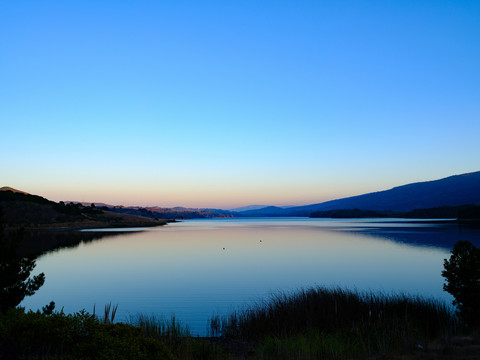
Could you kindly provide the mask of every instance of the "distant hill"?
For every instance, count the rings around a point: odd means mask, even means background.
[[[166,220],[159,220],[138,216],[126,214],[120,214],[89,206],[84,206],[80,204],[66,204],[62,202],[58,203],[49,200],[40,196],[34,195],[7,187],[0,188],[0,207],[3,211],[3,217],[8,227],[43,228],[85,228],[108,227],[129,227],[156,226],[165,224]]]
[[[458,206],[466,204],[480,204],[480,171],[476,172],[452,176],[438,180],[414,183],[396,187],[389,190],[382,191],[309,205],[292,207],[287,209],[272,207],[242,212],[240,216],[309,216],[312,212],[351,209],[398,212],[408,212],[417,209],[433,208],[447,206]]]
[[[293,207],[293,205],[283,206],[275,207],[277,206],[265,205],[249,205],[247,206],[230,209],[229,211],[236,212],[242,212],[251,211],[268,208],[277,208],[284,209]]]
[[[237,213],[226,210],[217,209],[199,208],[195,209],[182,207],[167,208],[157,207],[115,206],[113,207],[103,207],[104,209],[119,213],[137,215],[151,218],[166,219],[183,219],[206,218],[224,218],[235,217]]]
[[[192,208],[180,207],[166,208],[157,206],[147,207],[136,206],[110,205],[109,204],[93,202],[96,207],[103,210],[115,212],[121,214],[127,214],[140,216],[155,219],[182,219],[205,218],[222,218],[235,217],[237,212],[227,210],[206,208]],[[92,203],[88,202],[66,201],[64,202],[69,203],[80,204],[86,207],[90,207]]]
[[[247,205],[249,206],[245,206],[231,209],[228,210],[235,212],[242,212],[246,211],[262,209],[267,207],[270,205]]]
[[[315,218],[395,218],[418,219],[458,219],[472,221],[477,221],[480,208],[480,206],[471,204],[464,204],[466,205],[454,206],[445,206],[432,208],[418,209],[406,212],[399,212],[352,209],[341,209],[321,211],[315,211],[310,214],[310,217]]]
[[[10,191],[14,193],[19,193],[27,195],[30,195],[27,193],[22,191],[6,186],[0,188],[0,191]]]
[[[110,207],[114,207],[114,205],[104,203],[100,202],[88,202],[83,201],[81,202],[77,201],[73,201],[67,200],[69,201],[62,201],[66,204],[73,203],[77,204],[78,203],[84,206],[91,206],[92,203],[97,207],[105,207],[103,206]]]
[[[287,208],[287,209],[280,207],[273,206],[269,206],[264,208],[244,211],[236,213],[238,217],[274,217],[297,216],[309,216],[309,214],[303,214],[297,215],[296,211],[291,210],[295,208]]]

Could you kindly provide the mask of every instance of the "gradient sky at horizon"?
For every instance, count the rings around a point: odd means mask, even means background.
[[[115,204],[230,208],[252,204],[287,205],[307,204],[480,170],[480,1],[472,1],[146,1],[5,1],[0,2],[0,186],[10,186],[54,200],[94,201]]]

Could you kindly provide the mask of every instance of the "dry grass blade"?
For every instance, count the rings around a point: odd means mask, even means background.
[[[113,307],[111,311],[111,315],[110,322],[113,323],[114,321],[115,316],[118,308],[118,304],[114,306]]]
[[[104,312],[103,323],[113,323],[115,318],[118,307],[118,304],[113,306],[112,305],[111,301],[110,303],[106,304],[105,307]]]

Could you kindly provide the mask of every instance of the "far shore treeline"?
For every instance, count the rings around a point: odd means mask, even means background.
[[[480,220],[480,206],[472,204],[465,204],[467,205],[455,206],[445,206],[433,208],[420,209],[416,209],[412,211],[405,212],[383,211],[352,209],[343,209],[311,212],[310,217],[315,218],[394,218],[417,219],[457,219],[462,222],[475,221]]]

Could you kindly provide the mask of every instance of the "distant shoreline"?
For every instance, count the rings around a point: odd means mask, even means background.
[[[113,223],[77,224],[66,225],[64,224],[42,224],[35,226],[20,226],[22,229],[29,231],[33,231],[37,230],[42,231],[75,231],[85,229],[105,229],[128,228],[142,228],[162,226],[166,225],[172,222],[178,222],[174,219],[164,219],[156,221],[148,222],[117,223],[111,224]],[[9,231],[14,230],[19,228],[19,226],[11,226],[4,228]]]
[[[118,224],[117,225],[113,224],[107,224],[99,226],[98,225],[76,226],[58,226],[38,227],[28,228],[28,230],[34,230],[57,231],[73,231],[84,230],[105,229],[142,228],[150,228],[154,227],[167,225],[168,223],[177,222],[177,221],[173,219],[171,220],[161,220],[157,223],[146,223]]]

